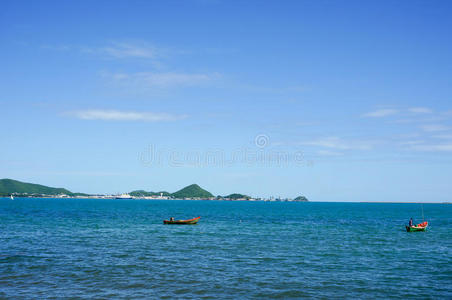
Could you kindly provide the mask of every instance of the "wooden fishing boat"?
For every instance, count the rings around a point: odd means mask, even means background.
[[[197,223],[201,217],[200,216],[198,217],[186,220],[164,220],[163,223],[164,224],[184,225],[192,225],[197,224]]]
[[[425,222],[418,224],[415,226],[406,226],[407,233],[408,232],[413,232],[422,231],[426,231],[426,229],[428,226],[428,222]]]

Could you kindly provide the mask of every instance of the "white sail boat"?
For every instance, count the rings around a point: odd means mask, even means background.
[[[10,196],[11,200],[14,200],[14,198],[12,194]]]

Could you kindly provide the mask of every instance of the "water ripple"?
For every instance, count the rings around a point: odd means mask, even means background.
[[[263,203],[200,201],[137,201],[123,200],[19,199],[16,201],[0,201],[0,298],[145,298],[149,299],[190,298],[279,298],[284,299],[315,298],[452,298],[452,242],[449,229],[452,225],[452,208],[446,205],[423,205],[431,225],[428,232],[411,234],[404,231],[404,222],[419,213],[419,207],[413,204],[303,203]],[[198,215],[204,216],[198,226],[163,226],[161,220],[170,217],[192,217]]]

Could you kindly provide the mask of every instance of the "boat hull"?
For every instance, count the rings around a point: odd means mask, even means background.
[[[412,226],[410,227],[411,226],[406,226],[406,228],[407,232],[411,232],[426,231],[427,226],[423,227]]]
[[[164,219],[163,224],[168,225],[193,225],[197,224],[197,223],[201,217],[196,217],[198,218],[195,218],[187,220],[172,220],[174,221],[169,220],[165,220]]]

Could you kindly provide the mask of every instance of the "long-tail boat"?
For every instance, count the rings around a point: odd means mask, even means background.
[[[407,233],[408,232],[414,232],[421,231],[425,231],[428,226],[428,222],[425,221],[425,222],[418,224],[415,226],[406,226]]]
[[[184,225],[193,225],[197,223],[201,217],[200,216],[198,217],[186,220],[174,220],[172,219],[168,220],[164,220],[163,223],[164,224]]]

